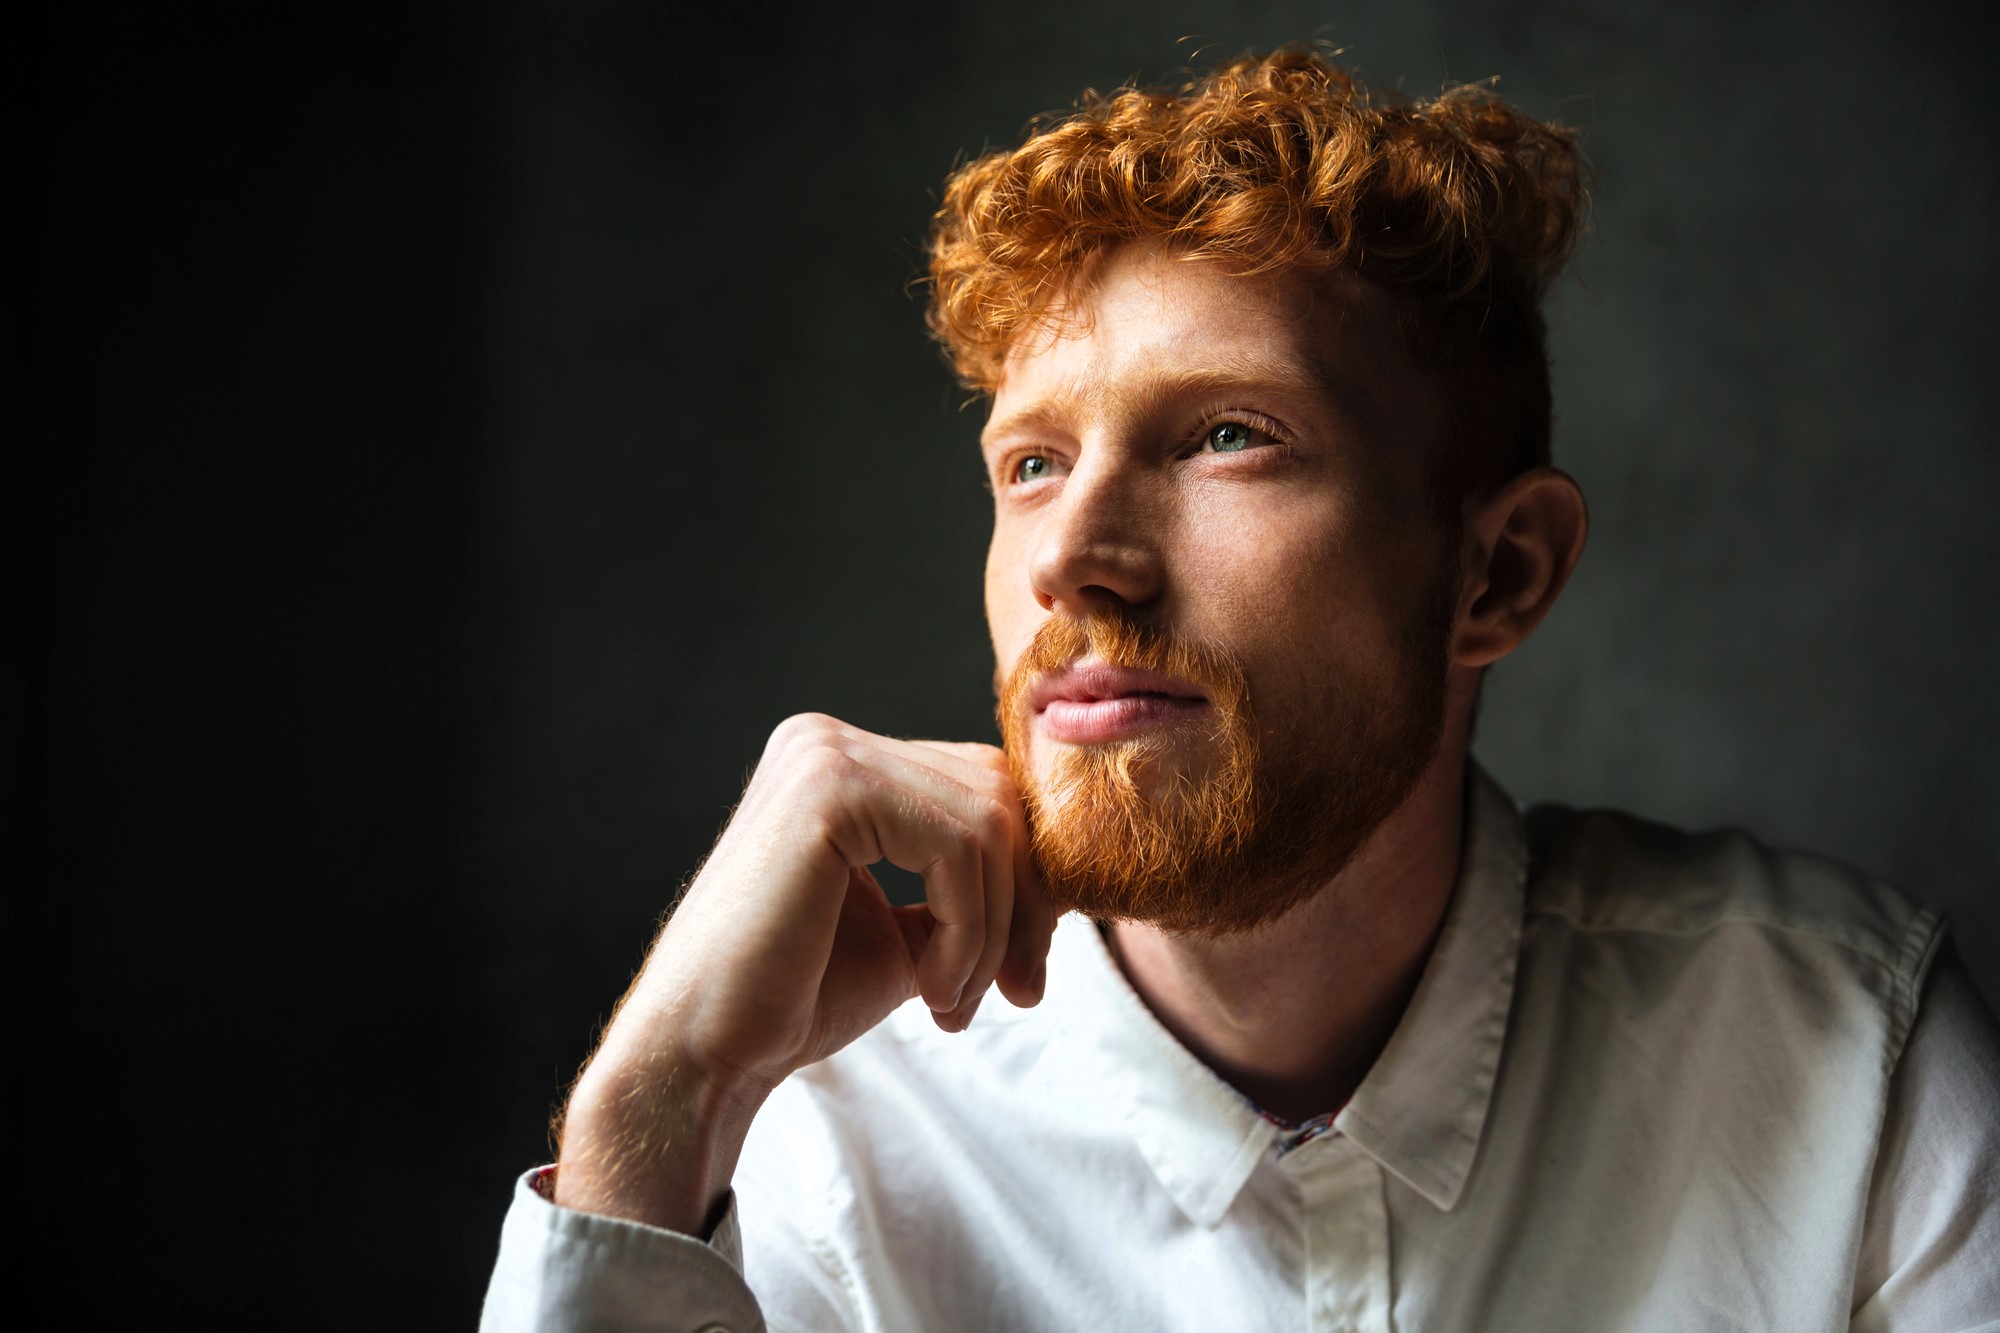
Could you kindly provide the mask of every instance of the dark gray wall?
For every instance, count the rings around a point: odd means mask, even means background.
[[[1092,85],[1166,75],[1203,54],[1323,37],[1373,81],[1418,90],[1490,76],[1527,109],[1581,126],[1598,175],[1595,227],[1553,308],[1561,460],[1593,498],[1593,546],[1554,620],[1490,685],[1479,751],[1521,798],[1617,805],[1832,852],[1948,907],[1988,996],[2000,994],[2000,706],[1982,678],[2000,639],[1994,567],[1978,548],[2000,494],[1996,449],[1993,20],[1942,5],[1639,3],[875,5],[868,13],[684,17],[663,4],[253,7],[234,15],[51,9],[11,51],[27,136],[29,380],[10,559],[8,918],[24,1032],[26,1189],[71,1227],[112,1227],[119,1263],[52,1226],[35,1267],[58,1300],[111,1312],[197,1312],[209,1323],[448,1325],[472,1316],[513,1173],[546,1153],[541,1122],[777,719],[809,707],[903,735],[991,736],[978,574],[987,525],[968,412],[921,331],[918,246],[938,183],[955,160]]]

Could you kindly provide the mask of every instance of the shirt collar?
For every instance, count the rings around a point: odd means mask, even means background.
[[[1521,818],[1511,798],[1475,763],[1467,783],[1466,822],[1460,876],[1432,953],[1406,1011],[1379,1058],[1335,1122],[1335,1128],[1440,1209],[1450,1209],[1460,1196],[1475,1160],[1497,1076],[1511,1004],[1522,923],[1528,857]]]
[[[1408,1008],[1379,1059],[1335,1122],[1336,1129],[1441,1209],[1455,1203],[1474,1160],[1496,1076],[1512,991],[1527,856],[1520,818],[1510,798],[1476,765],[1470,766],[1461,872],[1436,943]],[[1220,1221],[1279,1132],[1244,1097],[1178,1043],[1131,988],[1092,921],[1071,915],[1056,929],[1048,975],[1052,1011],[1062,1015],[1062,1091],[1121,1116],[1135,1146],[1181,1211],[1199,1226],[1212,1227]]]
[[[1131,988],[1093,921],[1075,914],[1064,918],[1055,933],[1048,972],[1050,996],[1066,1019],[1060,1039],[1067,1049],[1059,1067],[1069,1093],[1121,1118],[1135,1146],[1181,1211],[1201,1227],[1219,1223],[1278,1132],[1246,1099],[1177,1041]]]

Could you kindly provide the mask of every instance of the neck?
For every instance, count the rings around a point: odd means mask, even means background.
[[[1174,935],[1144,925],[1117,923],[1107,933],[1113,954],[1138,995],[1183,1045],[1256,1104],[1294,1123],[1340,1108],[1367,1074],[1402,1016],[1429,956],[1458,875],[1464,818],[1465,728],[1448,722],[1438,753],[1407,799],[1325,889],[1284,916],[1252,931],[1219,939]]]

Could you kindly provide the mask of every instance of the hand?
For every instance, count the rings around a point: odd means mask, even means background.
[[[556,1194],[561,1203],[698,1233],[722,1196],[756,1107],[788,1073],[840,1050],[913,995],[921,995],[944,1030],[962,1031],[992,984],[1018,1006],[1039,1002],[1054,914],[1031,874],[1023,812],[1000,750],[985,745],[888,740],[822,715],[789,718],[774,734],[733,818],[665,927],[574,1092],[566,1117]],[[881,859],[924,876],[925,904],[893,908],[866,867]]]

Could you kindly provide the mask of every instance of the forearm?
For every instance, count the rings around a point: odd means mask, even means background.
[[[770,1089],[748,1078],[717,1078],[660,1051],[635,1060],[610,1060],[608,1050],[595,1059],[578,1083],[564,1117],[556,1181],[556,1202],[567,1208],[627,1219],[697,1237],[707,1236],[723,1206],[752,1121]]]

